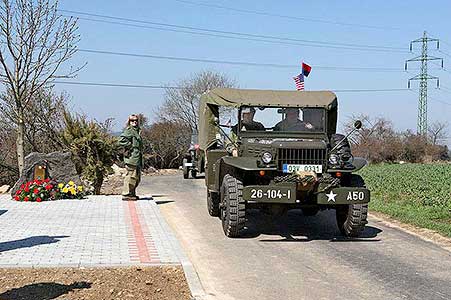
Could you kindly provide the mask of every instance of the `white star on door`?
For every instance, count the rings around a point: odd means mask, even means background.
[[[336,202],[335,198],[337,195],[338,194],[334,194],[333,191],[330,191],[330,193],[325,195],[329,198],[328,199],[327,201],[329,202],[334,201],[332,202]]]

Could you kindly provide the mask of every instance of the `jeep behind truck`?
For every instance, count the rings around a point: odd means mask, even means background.
[[[366,160],[352,156],[347,137],[336,133],[338,101],[336,95],[329,91],[288,91],[254,90],[219,88],[206,93],[201,97],[199,117],[199,148],[205,158],[205,178],[207,189],[207,208],[211,216],[220,217],[225,235],[229,237],[239,237],[245,229],[246,217],[246,209],[255,208],[278,214],[289,209],[301,209],[305,215],[314,215],[320,210],[335,209],[337,225],[344,236],[355,237],[362,232],[367,221],[367,213],[370,194],[362,178],[354,173],[366,165]],[[232,126],[219,124],[219,111],[221,106],[236,108],[238,112],[238,122],[233,133],[227,134],[224,129]],[[262,124],[248,130],[243,115],[253,111],[253,121]],[[354,130],[361,128],[361,121],[356,121]]]

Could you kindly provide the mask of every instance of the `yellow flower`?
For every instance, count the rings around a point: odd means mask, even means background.
[[[68,188],[66,187],[65,186],[62,190],[63,193],[68,193]]]
[[[74,188],[72,186],[69,190],[72,195],[76,195],[76,192]]]
[[[78,191],[82,192],[83,191],[83,187],[82,186],[78,186]]]
[[[67,183],[71,186],[74,186],[74,182],[73,181],[69,181],[69,183]]]
[[[58,186],[58,188],[62,189],[64,185],[63,183],[59,183]]]

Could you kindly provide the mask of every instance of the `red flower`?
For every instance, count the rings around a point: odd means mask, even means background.
[[[54,187],[50,184],[49,184],[45,186],[45,189],[48,191],[52,189]]]
[[[23,184],[19,187],[22,189],[24,189],[24,184]]]
[[[19,195],[22,191],[21,190],[17,190],[16,193],[16,195]]]
[[[26,186],[24,190],[24,191],[28,193],[30,190],[28,186]]]
[[[17,201],[21,200],[20,199],[19,196],[15,196],[14,200],[15,199]]]
[[[50,181],[50,179],[48,178],[44,180],[45,183],[49,183]]]
[[[24,199],[24,201],[29,201],[29,197],[27,195]]]
[[[38,194],[39,193],[39,189],[35,188],[33,191],[34,194]]]
[[[36,202],[42,202],[42,200],[39,196],[37,199],[36,197]]]

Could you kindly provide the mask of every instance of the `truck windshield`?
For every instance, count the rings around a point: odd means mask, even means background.
[[[322,108],[298,108],[292,107],[288,108],[272,107],[242,107],[240,111],[240,116],[239,126],[240,132],[247,131],[270,131],[293,132],[324,132],[325,122],[325,110]]]

